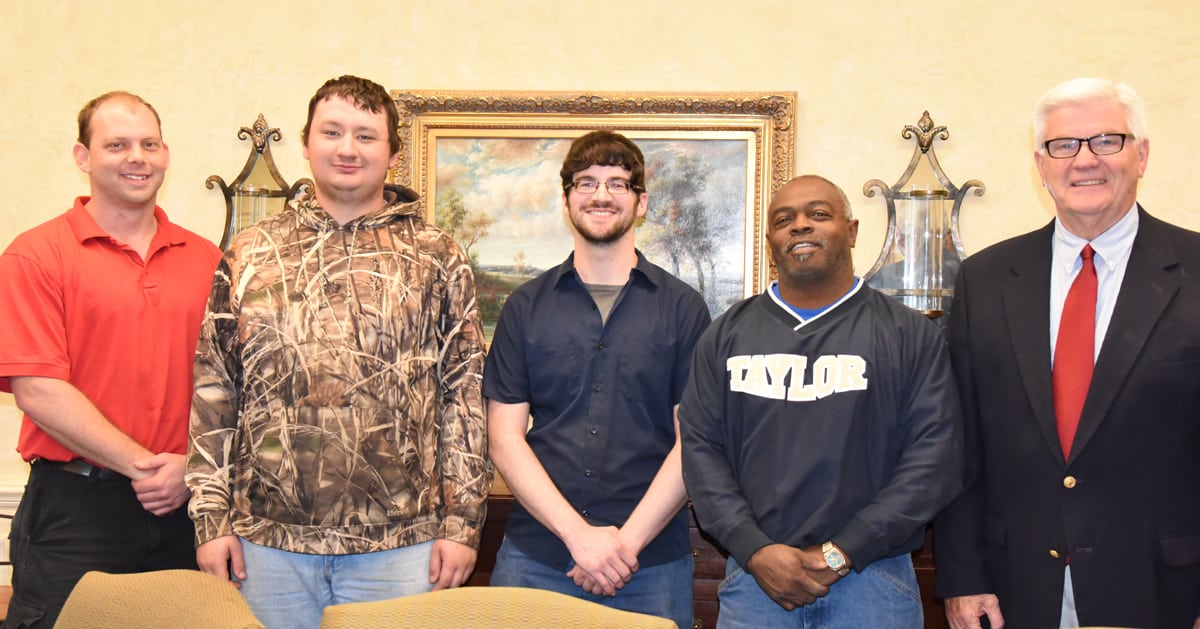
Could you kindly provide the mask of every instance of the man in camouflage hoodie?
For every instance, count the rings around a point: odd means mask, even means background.
[[[312,98],[302,138],[316,188],[290,203],[287,210],[236,235],[217,271],[197,351],[187,482],[193,493],[188,511],[196,524],[198,565],[206,572],[237,581],[254,612],[268,627],[315,627],[328,604],[381,599],[461,585],[473,570],[491,482],[480,390],[484,351],[473,276],[464,253],[448,235],[424,221],[414,192],[384,182],[399,155],[398,110],[381,85],[348,75],[328,82]]]

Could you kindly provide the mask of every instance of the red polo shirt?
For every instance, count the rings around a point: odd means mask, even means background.
[[[79,197],[71,210],[18,236],[0,257],[0,284],[5,288],[0,303],[0,390],[11,392],[10,376],[42,376],[65,380],[77,387],[116,427],[153,452],[185,453],[192,391],[192,368],[195,349],[213,275],[221,253],[210,241],[171,223],[160,207],[154,210],[159,225],[146,258],[105,234],[84,207],[89,197]],[[25,460],[40,458],[64,461],[77,456],[23,417],[17,449]]]

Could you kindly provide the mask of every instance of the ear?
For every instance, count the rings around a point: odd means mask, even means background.
[[[849,240],[849,244],[851,248],[855,247],[858,231],[859,223],[859,219],[854,219],[849,222],[848,228]]]
[[[1143,139],[1137,143],[1138,167],[1138,177],[1141,178],[1144,174],[1148,161],[1149,150],[1149,139]]]
[[[90,152],[88,148],[80,143],[77,142],[73,148],[73,156],[78,168],[85,173],[90,173]]]
[[[1048,157],[1039,150],[1034,150],[1034,156],[1035,164],[1044,187],[1046,182],[1045,173],[1045,161]]]
[[[400,152],[398,151],[392,155],[389,160],[388,164],[389,170],[394,170],[398,162],[400,156]]]
[[[636,213],[636,217],[640,219],[645,217],[648,207],[648,193],[643,192],[639,194],[639,199],[635,209]]]

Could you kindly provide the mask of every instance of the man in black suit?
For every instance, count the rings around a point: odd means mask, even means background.
[[[1075,79],[1053,87],[1039,100],[1034,113],[1037,169],[1056,206],[1056,220],[1040,230],[1002,242],[966,259],[960,269],[952,311],[951,349],[964,409],[967,489],[935,522],[938,585],[952,629],[975,628],[986,618],[993,629],[1113,625],[1148,628],[1200,627],[1200,235],[1154,219],[1136,203],[1137,182],[1146,169],[1149,147],[1142,101],[1129,86],[1098,79]],[[1093,311],[1077,317],[1076,279],[1084,287],[1090,278]],[[1083,378],[1073,410],[1067,381]],[[1067,366],[1072,355],[1084,355],[1083,365]]]

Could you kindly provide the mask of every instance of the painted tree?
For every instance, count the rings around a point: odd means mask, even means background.
[[[664,255],[673,274],[682,277],[685,270],[693,274],[697,290],[708,299],[716,273],[716,242],[710,221],[710,214],[715,208],[708,208],[707,186],[712,174],[712,166],[703,163],[695,153],[681,154],[674,160],[656,163],[652,169],[653,181],[649,182],[650,202],[645,223],[639,234],[639,241]]]
[[[477,243],[488,235],[496,220],[482,212],[470,212],[460,193],[452,189],[442,197],[440,193],[436,211],[436,225],[458,242],[469,259],[473,270],[478,270],[478,253],[471,250]]]

